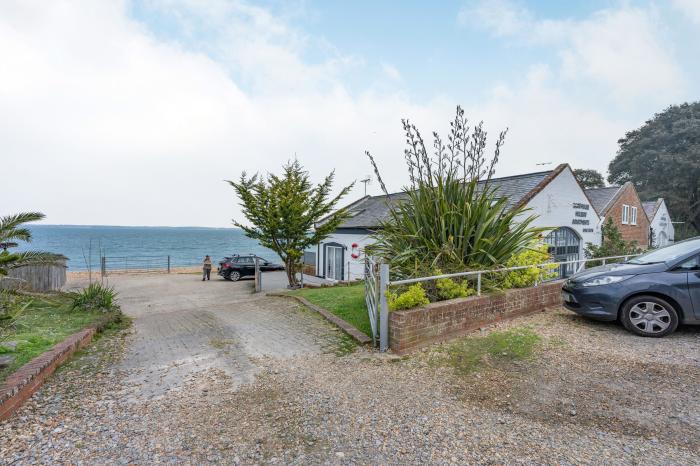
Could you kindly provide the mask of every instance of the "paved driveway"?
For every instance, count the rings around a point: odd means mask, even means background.
[[[109,284],[117,288],[120,303],[125,314],[133,318],[135,334],[121,367],[129,372],[135,392],[157,395],[178,387],[198,372],[218,369],[230,376],[234,385],[250,381],[257,368],[254,360],[265,357],[282,358],[324,352],[337,343],[340,336],[336,329],[308,311],[300,309],[293,301],[253,294],[253,281],[228,282],[218,277],[203,283],[198,275],[188,274],[156,275],[117,275],[110,277]]]
[[[124,310],[134,318],[134,333],[123,338],[120,333],[100,339],[62,369],[11,419],[0,424],[0,464],[543,464],[700,464],[700,360],[700,328],[684,328],[665,339],[638,338],[612,323],[596,323],[559,309],[501,323],[494,329],[531,328],[543,339],[532,359],[512,361],[482,361],[485,366],[466,374],[454,368],[447,358],[457,346],[436,347],[405,358],[394,358],[360,349],[348,355],[323,354],[342,338],[326,322],[282,299],[250,295],[250,283],[202,282],[194,275],[152,277],[116,277],[113,282],[121,292]]]

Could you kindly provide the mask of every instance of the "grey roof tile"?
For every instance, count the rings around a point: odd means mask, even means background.
[[[642,203],[644,210],[647,215],[648,219],[651,221],[654,217],[663,200],[664,199],[660,198],[654,201],[643,201]]]
[[[616,194],[620,190],[621,186],[611,186],[602,188],[586,189],[585,192],[592,204],[595,210],[598,214],[602,214],[610,201]]]
[[[369,196],[351,205],[349,211],[352,216],[338,228],[364,228],[371,229],[376,227],[389,218],[389,206],[401,201],[405,201],[408,197],[406,193],[402,192],[387,195]],[[513,208],[522,199],[543,181],[552,171],[541,172],[491,179],[488,184],[494,188],[499,195],[507,198],[507,209]],[[485,182],[479,184],[484,187]]]

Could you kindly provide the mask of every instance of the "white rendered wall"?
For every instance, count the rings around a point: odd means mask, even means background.
[[[337,233],[337,232],[324,239],[317,251],[317,256],[316,265],[317,269],[316,274],[323,277],[325,269],[324,244],[334,243],[338,243],[344,246],[344,280],[353,280],[364,277],[364,247],[372,242],[368,234],[348,233]],[[360,256],[358,259],[352,259],[352,243],[357,243]]]
[[[601,220],[593,208],[585,194],[576,181],[572,172],[568,167],[548,184],[543,190],[533,197],[527,205],[531,210],[526,215],[539,215],[532,225],[539,227],[550,227],[554,229],[561,227],[568,227],[574,230],[581,238],[581,246],[579,250],[579,256],[584,259],[584,249],[587,243],[599,245],[601,241]],[[317,275],[323,276],[325,263],[323,244],[338,243],[345,247],[345,279],[354,279],[362,277],[364,273],[364,247],[372,242],[368,234],[344,233],[334,233],[323,241],[317,251]],[[351,258],[351,247],[352,243],[358,243],[361,253],[357,260]]]
[[[555,229],[561,227],[568,227],[574,230],[581,237],[581,247],[579,251],[580,258],[584,257],[584,248],[588,242],[598,246],[601,241],[601,225],[600,218],[575,179],[572,171],[567,167],[541,191],[533,197],[527,205],[531,209],[527,215],[535,214],[539,216],[531,225],[539,227],[551,227]]]
[[[651,227],[654,233],[654,242],[653,246],[655,247],[664,246],[657,243],[661,232],[665,232],[668,239],[669,244],[673,242],[675,232],[673,224],[672,224],[670,215],[666,206],[665,202],[662,202],[657,211],[655,217],[651,221]]]

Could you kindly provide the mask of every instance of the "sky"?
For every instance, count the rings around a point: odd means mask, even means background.
[[[458,104],[474,124],[482,120],[493,142],[499,131],[509,128],[496,173],[497,177],[550,169],[560,163],[605,172],[617,149],[617,140],[669,105],[700,100],[700,1],[525,0],[405,1],[276,1],[251,2],[220,0],[0,0],[0,215],[23,211],[43,211],[49,224],[231,226],[231,219],[243,220],[233,189],[223,180],[238,179],[242,172],[279,172],[282,165],[296,156],[316,182],[335,169],[336,189],[373,174],[364,150],[373,153],[389,191],[399,191],[408,180],[403,161],[404,138],[400,119],[409,118],[426,136],[435,131],[445,135]],[[357,183],[346,202],[363,196],[363,184]],[[368,185],[368,195],[381,192],[375,179]]]

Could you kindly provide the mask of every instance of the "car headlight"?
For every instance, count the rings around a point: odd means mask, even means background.
[[[615,276],[601,276],[597,277],[584,281],[582,285],[585,287],[597,286],[611,284],[623,281],[632,277],[634,275],[617,275]]]

